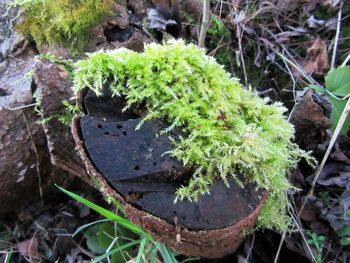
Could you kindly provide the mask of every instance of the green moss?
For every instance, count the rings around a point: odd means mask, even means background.
[[[24,34],[30,37],[40,46],[44,44],[52,45],[57,44],[68,48],[74,51],[81,51],[86,41],[86,37],[89,29],[100,21],[105,16],[111,14],[111,9],[113,4],[113,0],[104,0],[100,1],[88,0],[25,0],[21,2],[16,1],[15,4],[22,6],[25,12],[24,20],[17,26],[18,30]]]
[[[173,139],[174,147],[168,154],[181,160],[185,164],[196,168],[188,185],[181,186],[177,191],[177,199],[198,200],[199,196],[210,192],[210,188],[216,177],[226,182],[230,177],[238,180],[236,175],[241,174],[244,178],[241,183],[254,182],[259,187],[269,191],[269,198],[259,219],[258,226],[281,229],[286,228],[288,220],[285,209],[287,202],[284,191],[291,187],[286,177],[289,170],[297,165],[300,158],[304,157],[308,160],[314,160],[291,141],[294,131],[293,126],[288,123],[284,114],[286,110],[280,103],[269,104],[249,91],[242,89],[237,79],[233,78],[211,57],[205,56],[205,51],[192,44],[187,45],[182,41],[172,41],[162,44],[151,44],[146,47],[144,53],[138,53],[125,49],[90,54],[88,59],[77,62],[74,80],[75,92],[88,86],[99,95],[105,82],[112,80],[110,88],[115,96],[126,96],[128,108],[145,102],[149,114],[143,120],[155,118],[165,120],[171,125],[163,132],[169,132],[175,127],[182,128],[183,137]]]
[[[216,16],[212,14],[210,22],[210,26],[207,32],[207,46],[209,50],[215,50],[215,55],[214,55],[217,60],[219,64],[224,65],[226,70],[230,69],[231,60],[233,60],[234,51],[229,49],[232,36],[231,33],[220,19]]]

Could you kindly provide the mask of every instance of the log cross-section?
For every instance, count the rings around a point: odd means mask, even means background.
[[[233,180],[229,180],[229,187],[221,181],[216,182],[211,188],[211,193],[200,197],[198,202],[180,201],[174,203],[176,195],[176,189],[187,182],[191,171],[191,167],[182,167],[179,162],[164,153],[170,150],[173,146],[166,134],[160,133],[167,125],[157,120],[146,121],[139,130],[134,130],[141,119],[129,112],[122,113],[122,100],[110,97],[106,92],[101,97],[97,97],[89,92],[81,92],[77,101],[81,108],[88,114],[81,118],[77,117],[73,119],[72,128],[73,135],[81,157],[85,164],[86,168],[99,182],[108,194],[115,197],[123,204],[130,220],[139,225],[152,234],[156,239],[165,243],[180,253],[192,256],[199,256],[207,258],[218,258],[235,251],[243,240],[248,229],[254,227],[258,215],[267,195],[266,191],[256,190],[255,185],[247,185],[243,188],[237,184]],[[111,112],[117,113],[112,117]]]

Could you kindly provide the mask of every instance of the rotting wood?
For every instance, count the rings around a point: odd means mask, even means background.
[[[63,104],[63,100],[67,100],[73,96],[73,93],[71,88],[72,83],[68,78],[68,73],[58,65],[47,60],[41,59],[37,59],[34,69],[34,78],[38,91],[40,109],[45,120],[43,124],[48,143],[48,147],[52,163],[68,172],[81,178],[85,181],[91,184],[82,162],[75,150],[75,144],[70,132],[70,128],[62,123],[56,118],[53,116],[64,115],[65,107]]]
[[[176,188],[181,185],[175,181],[151,181],[152,176],[147,175],[147,181],[132,182],[125,180],[116,180],[105,174],[100,173],[101,168],[93,162],[84,137],[86,126],[81,125],[83,119],[75,117],[72,124],[72,132],[80,155],[89,173],[97,179],[105,194],[112,196],[121,202],[125,208],[129,219],[142,227],[153,235],[155,239],[165,243],[182,254],[210,258],[218,258],[235,251],[243,240],[246,231],[254,227],[256,219],[267,196],[266,192],[256,191],[253,185],[243,188],[230,181],[230,188],[226,187],[223,182],[217,182],[213,187],[210,195],[201,196],[197,204],[186,201],[174,203]],[[117,125],[116,120],[105,118],[104,125]],[[114,150],[111,146],[111,150],[122,155],[127,152],[124,148]],[[97,112],[87,109],[92,105],[99,105],[94,103],[89,106],[85,104],[83,108],[91,112]],[[78,100],[82,108],[84,100],[81,96]],[[100,117],[107,108],[98,111],[98,116]],[[111,101],[107,102],[102,94],[102,100],[111,106]],[[105,139],[103,130],[100,136]],[[98,142],[94,147],[99,147]],[[97,118],[97,115],[89,117]]]

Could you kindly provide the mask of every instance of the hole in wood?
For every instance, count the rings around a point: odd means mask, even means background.
[[[156,166],[158,164],[155,162],[153,162],[153,166]]]
[[[103,134],[108,135],[109,135],[109,132],[107,131]]]
[[[123,128],[123,126],[119,124],[117,124],[117,128],[119,129]]]
[[[2,89],[1,87],[0,89],[0,97],[9,95],[6,90]],[[1,62],[1,61],[0,60],[0,62]]]
[[[97,125],[98,128],[102,128],[102,125],[100,124]]]
[[[123,135],[125,135],[126,137],[127,133],[126,131],[125,131],[123,131]]]
[[[134,168],[134,170],[139,170],[140,168],[137,164]]]

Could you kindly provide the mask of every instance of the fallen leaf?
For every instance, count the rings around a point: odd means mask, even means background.
[[[319,213],[319,208],[309,199],[308,199],[303,210],[302,211],[300,215],[301,218],[306,221],[312,221],[310,222],[316,221],[317,218]]]
[[[311,47],[307,49],[307,55],[305,59],[299,59],[299,65],[302,67],[306,74],[313,75],[323,75],[329,68],[329,61],[328,56],[327,47],[324,41],[319,38],[318,38],[312,43]],[[300,78],[301,76],[300,72],[296,70],[298,69],[293,68],[292,72],[295,77]]]
[[[308,14],[315,9],[317,5],[323,2],[325,0],[308,0],[310,1],[305,1],[305,4],[303,4],[303,15]]]
[[[326,1],[321,0],[323,1],[322,4],[322,5],[326,7],[330,7],[334,8],[338,6],[342,1],[343,0],[324,0]]]
[[[319,185],[328,186],[337,186],[345,188],[350,185],[350,166],[338,163],[330,163],[325,166],[321,173],[319,178],[317,182]]]
[[[334,145],[334,149],[333,151],[330,155],[330,156],[333,160],[343,162],[347,164],[350,164],[350,160],[346,154],[341,150],[338,142]],[[350,173],[349,174],[350,176]]]
[[[313,29],[322,27],[326,24],[325,20],[318,20],[313,16],[315,15],[311,15],[306,21],[307,24],[309,28],[313,28]]]
[[[279,10],[283,12],[290,12],[294,11],[294,10],[299,8],[304,1],[305,0],[278,0],[277,4],[276,5],[278,9]]]
[[[39,256],[40,255],[38,251],[38,241],[34,236],[34,238],[23,241],[17,244],[17,247],[19,251],[22,256],[27,257],[31,259]]]

